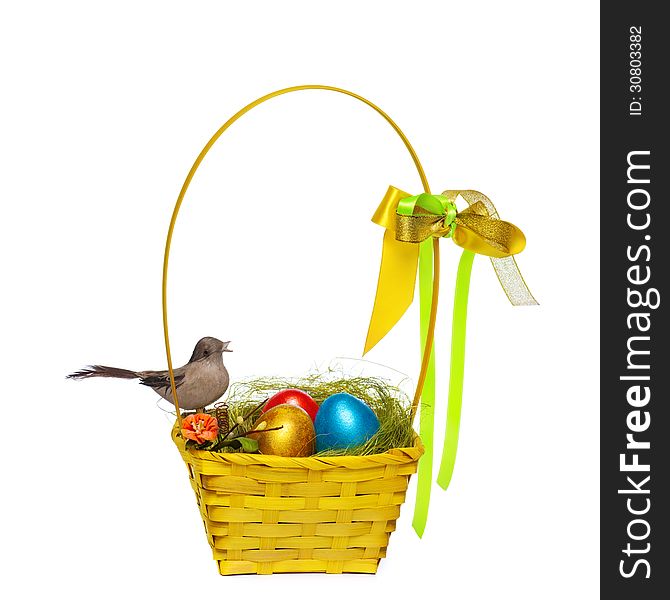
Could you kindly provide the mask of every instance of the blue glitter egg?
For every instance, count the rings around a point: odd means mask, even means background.
[[[340,393],[329,396],[321,405],[315,419],[316,445],[317,452],[332,449],[345,449],[363,444],[373,436],[379,429],[379,421],[370,407],[359,399],[348,393]]]

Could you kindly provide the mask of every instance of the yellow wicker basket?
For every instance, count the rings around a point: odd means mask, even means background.
[[[377,455],[296,458],[237,453],[214,453],[186,447],[175,426],[173,438],[188,468],[191,484],[197,499],[209,543],[222,575],[303,572],[342,573],[375,573],[380,559],[385,556],[390,534],[394,529],[411,475],[416,471],[418,459],[424,452],[418,436],[413,447],[393,450]]]
[[[402,131],[382,110],[364,98],[348,91],[328,86],[308,85],[279,90],[256,100],[231,117],[214,135],[196,159],[185,181],[175,205],[166,241],[163,269],[163,320],[167,360],[178,419],[171,435],[186,464],[212,550],[222,575],[300,572],[343,573],[375,573],[380,559],[385,556],[390,534],[394,530],[411,474],[416,473],[418,461],[425,449],[417,435],[413,447],[396,449],[378,455],[292,458],[244,453],[215,453],[186,447],[180,434],[181,418],[171,359],[166,301],[169,254],[174,227],[183,199],[193,177],[208,151],[228,127],[252,108],[274,97],[290,92],[308,89],[328,90],[345,94],[363,102],[378,112],[398,133],[412,157],[423,182],[426,178],[415,153]],[[412,412],[414,416],[423,385],[431,349],[434,323],[432,323],[425,342],[420,376],[415,393]]]

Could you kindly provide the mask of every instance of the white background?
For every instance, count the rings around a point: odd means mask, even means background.
[[[420,594],[458,599],[595,598],[598,590],[598,345],[598,27],[596,2],[340,2],[2,2],[0,21],[2,215],[0,221],[2,403],[2,585],[7,597],[134,598],[408,598]],[[452,486],[446,494],[435,485],[428,528],[422,541],[411,530],[414,484],[377,576],[218,577],[182,463],[168,436],[170,425],[148,389],[124,380],[64,381],[65,374],[91,362],[141,369],[164,367],[159,291],[164,238],[174,201],[191,163],[211,134],[239,107],[271,90],[305,82],[345,86],[373,100],[397,120],[417,149],[434,190],[469,187],[488,193],[504,217],[525,229],[529,245],[518,262],[541,307],[511,308],[486,258],[476,260],[472,285],[461,445]],[[226,356],[233,377],[268,374],[301,374],[315,363],[337,356],[360,356],[374,291],[382,232],[368,220],[389,183],[418,194],[420,184],[401,142],[380,116],[353,99],[327,92],[304,92],[278,98],[247,115],[225,135],[206,160],[185,201],[174,238],[170,285],[170,320],[175,363],[182,364],[203,334],[233,340],[234,353]],[[443,287],[437,341],[439,372],[437,440],[441,444],[445,411],[451,294],[459,251],[446,239],[443,244]],[[416,377],[418,368],[417,306],[369,357]]]

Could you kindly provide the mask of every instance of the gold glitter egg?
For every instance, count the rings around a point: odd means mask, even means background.
[[[245,436],[258,441],[260,453],[264,454],[291,457],[304,457],[314,454],[315,448],[315,432],[312,420],[306,411],[298,407],[287,404],[281,404],[270,409],[259,417],[251,431]]]

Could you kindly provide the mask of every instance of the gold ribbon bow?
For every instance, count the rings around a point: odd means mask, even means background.
[[[378,343],[395,325],[413,301],[419,253],[419,243],[433,237],[450,237],[459,246],[474,253],[488,256],[508,298],[514,306],[537,304],[526,284],[513,257],[524,249],[526,240],[523,232],[516,226],[500,219],[492,201],[482,193],[472,190],[448,190],[438,196],[426,194],[413,196],[391,185],[371,220],[385,228],[381,263],[376,296],[364,351],[365,354]],[[455,202],[460,196],[469,206],[460,212],[455,212]]]

